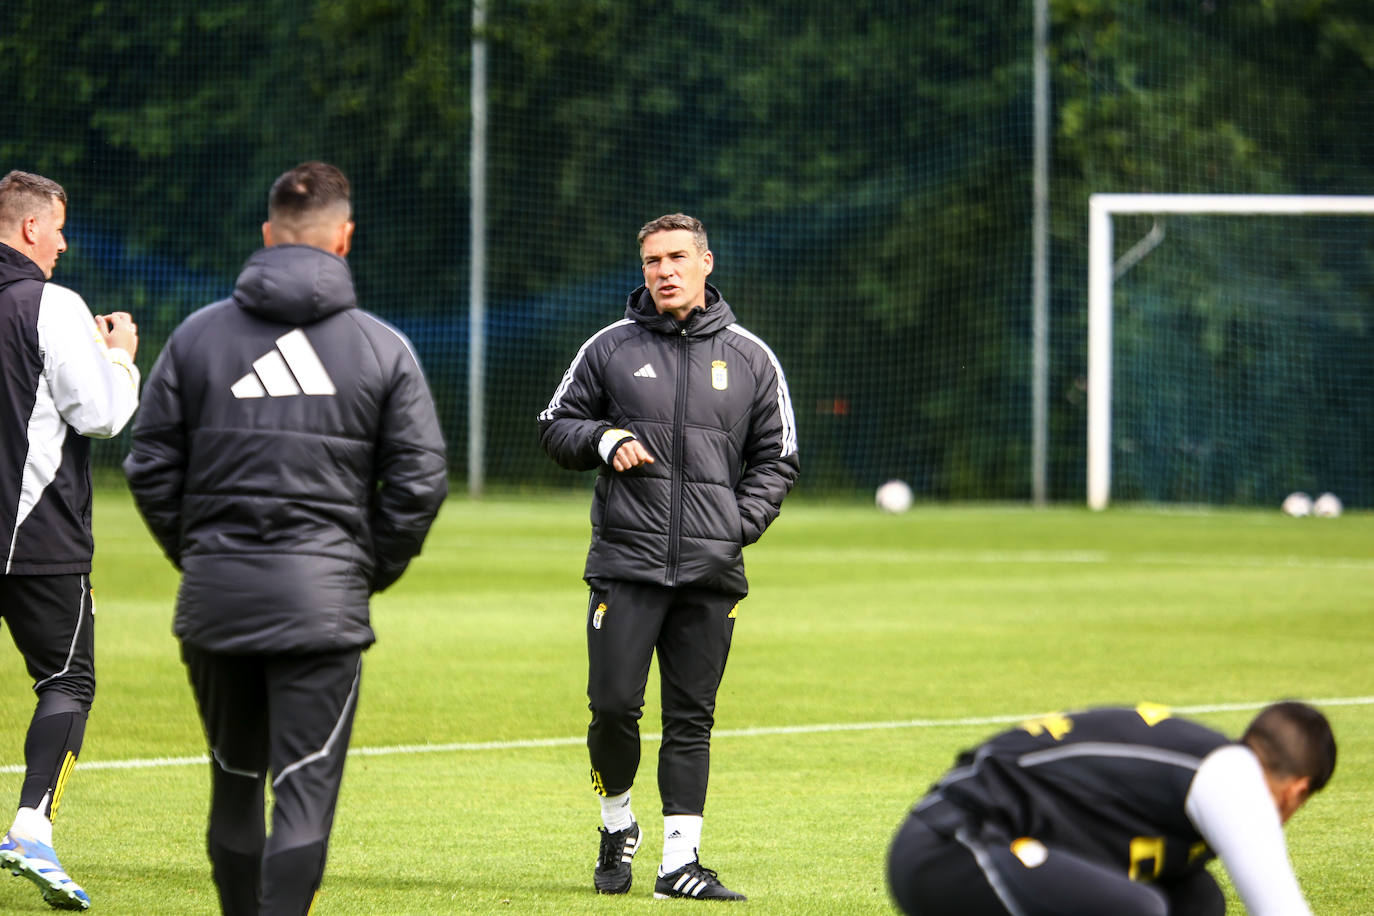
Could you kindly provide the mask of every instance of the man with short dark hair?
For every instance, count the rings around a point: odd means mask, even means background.
[[[1146,703],[1133,709],[1109,708],[1033,719],[961,755],[956,765],[914,808],[890,845],[888,883],[900,910],[912,916],[1029,916],[1110,913],[1114,916],[1222,916],[1225,899],[1204,865],[1219,856],[1251,916],[1311,916],[1287,857],[1282,825],[1331,778],[1336,762],[1336,743],[1325,716],[1307,704],[1285,701],[1262,709],[1238,743],[1199,724],[1172,716],[1166,707]]]
[[[592,504],[593,536],[583,575],[591,590],[586,627],[589,662],[588,693],[592,718],[587,732],[594,790],[601,796],[602,829],[593,887],[600,893],[621,894],[630,889],[632,859],[640,844],[640,829],[630,808],[630,792],[640,760],[639,725],[651,659],[657,654],[661,684],[663,731],[657,772],[664,819],[663,857],[655,884],[655,897],[742,901],[699,861],[715,702],[728,654],[739,603],[748,590],[741,553],[774,521],[799,472],[794,415],[781,366],[765,342],[736,323],[732,308],[706,280],[715,263],[704,229],[697,219],[678,212],[652,220],[638,234],[644,284],[630,294],[623,319],[599,331],[581,347],[539,420],[542,446],[564,468],[599,471]]]
[[[0,865],[35,882],[53,908],[83,910],[90,898],[64,871],[53,848],[52,823],[81,747],[94,691],[94,608],[89,579],[93,552],[89,438],[111,438],[120,432],[138,405],[139,372],[133,361],[138,342],[137,329],[128,313],[93,316],[78,293],[49,281],[66,244],[63,232],[68,198],[59,184],[38,175],[14,170],[0,179],[0,550],[0,613],[23,657],[38,699],[24,745],[26,771],[15,821],[0,843]]]
[[[362,651],[373,642],[368,597],[394,583],[420,549],[446,491],[445,450],[431,394],[409,343],[398,330],[357,307],[347,256],[354,228],[348,182],[336,167],[311,161],[282,174],[271,188],[262,248],[248,259],[231,298],[203,308],[179,325],[153,367],[125,469],[139,510],[170,560],[183,572],[174,625],[211,750],[212,793],[207,846],[225,916],[305,916],[319,888],[358,695]],[[271,836],[265,837],[263,807],[268,772],[274,796]]]

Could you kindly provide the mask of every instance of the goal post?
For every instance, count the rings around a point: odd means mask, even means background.
[[[1087,438],[1087,503],[1092,510],[1104,510],[1110,501],[1112,465],[1112,414],[1113,296],[1114,274],[1113,217],[1119,214],[1143,214],[1353,216],[1374,215],[1374,196],[1202,194],[1097,193],[1089,196],[1089,222]]]

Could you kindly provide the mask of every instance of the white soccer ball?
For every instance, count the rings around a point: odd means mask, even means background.
[[[1312,505],[1312,514],[1317,517],[1326,518],[1332,518],[1340,516],[1343,510],[1343,505],[1341,501],[1334,493],[1324,492],[1316,498]]]
[[[877,488],[875,495],[875,504],[881,510],[888,513],[897,514],[904,513],[910,509],[914,500],[914,495],[909,485],[900,480],[889,480]]]
[[[1313,512],[1313,499],[1306,493],[1299,490],[1288,495],[1283,501],[1281,507],[1283,512],[1292,517],[1305,517]]]

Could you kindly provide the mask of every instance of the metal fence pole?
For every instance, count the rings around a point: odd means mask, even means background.
[[[1047,500],[1049,330],[1049,145],[1050,83],[1047,59],[1048,25],[1048,0],[1036,0],[1034,32],[1034,147],[1032,253],[1032,416],[1031,471],[1033,505],[1044,506]]]
[[[485,36],[485,0],[474,0],[472,24],[470,193],[470,280],[468,402],[468,490],[471,497],[479,497],[484,489],[485,473],[483,458],[485,443],[485,319],[486,225],[487,51]]]

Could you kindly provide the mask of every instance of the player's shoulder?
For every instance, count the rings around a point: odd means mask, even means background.
[[[323,319],[324,323],[346,322],[351,324],[363,335],[382,366],[391,367],[403,373],[422,371],[418,353],[410,337],[394,324],[371,312],[360,308],[349,308]]]
[[[361,308],[353,308],[341,311],[330,317],[352,322],[366,335],[381,341],[386,345],[398,347],[413,352],[413,344],[408,336],[394,324],[374,313]]]
[[[780,369],[775,353],[762,337],[756,334],[737,322],[733,322],[721,330],[721,337],[728,344],[749,358],[767,362]]]
[[[83,297],[74,290],[57,283],[50,281],[43,283],[41,298],[42,309],[46,312],[51,310],[66,313],[76,312],[90,314],[89,308]]]
[[[657,335],[637,322],[629,318],[622,318],[600,328],[584,340],[579,349],[579,355],[594,354],[607,355],[628,341],[639,338],[652,339]]]
[[[1200,757],[1223,745],[1232,743],[1230,738],[1206,725],[1180,715],[1163,703],[1143,702],[1131,707],[1102,707],[1066,714],[1075,741],[1098,741],[1151,746]]]
[[[239,310],[230,298],[210,303],[194,310],[179,323],[168,339],[168,346],[186,347],[196,341],[208,330],[221,330],[221,325],[237,316]]]
[[[586,339],[584,346],[590,345],[596,342],[610,342],[622,340],[632,337],[653,334],[650,330],[632,319],[625,317],[612,322],[595,331]]]

